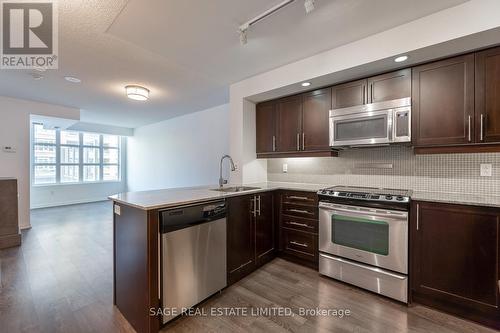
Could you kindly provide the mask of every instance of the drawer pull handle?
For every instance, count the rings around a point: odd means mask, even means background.
[[[313,215],[315,214],[306,210],[292,209],[290,209],[287,211],[295,213],[299,213],[311,215]]]
[[[313,200],[307,197],[297,196],[289,196],[287,197],[288,199],[297,200],[307,201],[311,201]]]
[[[296,241],[291,241],[290,244],[291,244],[307,248],[308,246],[308,245],[304,243],[294,242]]]
[[[309,225],[304,223],[291,222],[287,222],[288,224],[297,225],[295,226],[309,227]]]

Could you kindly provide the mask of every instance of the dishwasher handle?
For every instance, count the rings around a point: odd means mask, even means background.
[[[188,205],[166,209],[159,212],[160,226],[160,233],[167,233],[205,223],[225,218],[227,213],[226,201],[215,201],[213,202],[208,202],[200,204]]]

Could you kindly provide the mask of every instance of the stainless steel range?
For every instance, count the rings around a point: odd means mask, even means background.
[[[404,190],[338,186],[318,191],[320,200],[319,207],[319,270],[321,274],[361,287],[406,303],[408,299],[408,216],[411,192]]]

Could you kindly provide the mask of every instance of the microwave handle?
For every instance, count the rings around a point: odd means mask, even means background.
[[[396,132],[396,127],[394,121],[395,121],[394,112],[389,112],[388,115],[389,126],[388,127],[388,136],[389,142],[392,142],[394,140]]]

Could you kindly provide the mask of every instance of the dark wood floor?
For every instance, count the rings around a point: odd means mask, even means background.
[[[23,247],[0,251],[1,286],[0,291],[0,333],[31,332],[133,332],[132,328],[112,305],[112,216],[110,203],[97,203],[49,209],[36,210],[32,212],[33,229],[23,232]],[[336,308],[349,309],[353,315],[341,319],[329,317],[300,316],[286,317],[275,316],[263,317],[183,317],[169,325],[164,331],[187,332],[385,332],[494,332],[481,326],[419,306],[409,308],[381,297],[318,275],[315,271],[278,259],[204,303],[202,307],[208,312],[213,307],[275,307]]]

